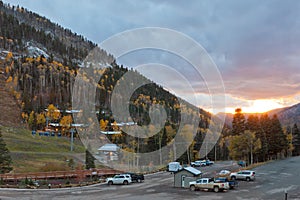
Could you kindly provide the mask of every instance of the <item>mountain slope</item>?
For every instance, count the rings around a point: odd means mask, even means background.
[[[154,104],[162,105],[166,110],[155,109],[155,115],[160,116],[166,115],[165,127],[156,134],[143,141],[124,132],[119,137],[110,137],[111,141],[131,150],[131,151],[150,152],[157,150],[163,145],[172,148],[166,144],[171,142],[183,121],[192,122],[196,119],[201,119],[198,124],[189,126],[186,122],[185,127],[192,128],[196,132],[194,149],[199,151],[211,119],[211,114],[181,99],[132,69],[123,68],[116,63],[112,55],[107,54],[105,50],[95,48],[94,44],[73,33],[54,24],[45,18],[22,8],[5,5],[0,1],[0,59],[3,63],[4,79],[11,84],[14,97],[19,103],[14,105],[22,107],[22,111],[17,111],[21,114],[31,130],[40,130],[45,129],[46,124],[43,120],[45,116],[45,109],[51,104],[55,105],[62,113],[59,119],[50,119],[56,123],[61,122],[62,118],[68,115],[65,111],[71,109],[81,110],[83,108],[74,108],[72,101],[73,86],[77,77],[83,77],[80,81],[82,89],[76,95],[77,99],[82,102],[88,102],[89,91],[87,86],[91,83],[97,86],[95,98],[91,102],[96,108],[98,120],[104,122],[103,130],[110,131],[117,127],[112,126],[117,121],[133,121],[140,125],[148,125],[151,121],[150,112]],[[111,101],[114,89],[124,77],[122,76],[128,72],[135,76],[129,80],[128,85],[136,85],[140,79],[147,83],[135,90],[129,100],[130,117],[124,117],[124,119],[115,119],[112,114]],[[127,102],[126,95],[118,95],[118,102]],[[171,149],[161,160],[167,160],[171,151],[179,152]],[[91,124],[91,118],[87,116],[84,124]],[[189,156],[185,154],[181,159],[188,160]],[[69,130],[64,129],[66,137]],[[13,108],[6,111],[11,113]],[[87,56],[91,60],[84,60]],[[160,163],[160,159],[153,162]],[[93,48],[93,52],[88,52]]]
[[[69,109],[71,105],[71,93],[73,84],[82,62],[91,49],[95,47],[96,45],[80,36],[56,24],[51,23],[48,19],[18,6],[11,6],[4,4],[0,0],[0,22],[1,26],[0,33],[0,53],[6,51],[13,51],[13,58],[6,63],[6,69],[9,65],[9,70],[5,69],[5,75],[7,79],[13,80],[15,90],[20,93],[18,100],[23,104],[23,111],[29,115],[32,111],[40,113],[50,104],[54,104],[63,109]],[[110,103],[111,93],[114,87],[123,74],[128,70],[117,65],[112,55],[107,54],[105,50],[98,48],[97,59],[101,59],[100,63],[110,66],[105,73],[99,69],[90,69],[94,73],[102,74],[103,81],[99,85],[99,91],[96,104],[99,109],[110,109]],[[154,83],[152,87],[145,88],[140,91],[144,95],[152,95],[152,98],[157,98],[172,108],[170,114],[174,116],[180,110],[176,107],[177,101],[177,97],[164,90],[159,86]],[[198,112],[199,109],[185,101],[186,106]],[[210,115],[200,108],[200,113],[208,117]],[[137,92],[134,98],[140,98]],[[145,116],[148,112],[145,108],[144,112]],[[136,77],[143,77],[139,73]],[[160,97],[153,97],[158,94]],[[132,107],[139,107],[137,104]],[[5,54],[1,59],[5,59]]]
[[[19,127],[22,125],[21,122],[21,110],[13,96],[9,93],[8,89],[6,86],[6,78],[4,75],[4,68],[0,60],[0,92],[1,96],[0,101],[0,112],[1,110],[0,119],[0,125],[5,126],[15,127]]]
[[[272,116],[272,115],[276,114],[282,125],[287,126],[292,126],[296,123],[299,128],[300,126],[300,103],[289,107],[273,110],[268,112],[268,114]]]
[[[81,36],[71,32],[71,30],[65,29],[58,25],[53,23],[48,19],[26,9],[5,4],[0,0],[0,23],[1,27],[0,32],[0,50],[2,49],[13,52],[16,55],[29,57],[30,56],[40,56],[42,55],[47,58],[53,59],[71,67],[77,67],[90,51],[96,47],[97,45]],[[103,56],[102,60],[113,61],[114,59],[112,55],[108,55],[105,51],[101,49]]]

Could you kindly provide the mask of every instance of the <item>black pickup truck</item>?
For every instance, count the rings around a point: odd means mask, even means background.
[[[228,182],[229,184],[230,189],[234,189],[234,188],[238,187],[238,182],[235,180],[230,180],[226,177],[217,177],[219,178],[215,178],[215,182]]]
[[[131,178],[132,182],[138,182],[139,183],[144,181],[144,175],[142,174],[138,174],[130,172],[125,173],[128,174],[132,177]]]

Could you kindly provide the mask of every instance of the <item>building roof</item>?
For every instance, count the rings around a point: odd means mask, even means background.
[[[72,127],[86,127],[89,125],[83,124],[75,124],[73,123],[69,126]],[[58,127],[62,126],[61,125],[60,123],[49,123],[49,126]]]
[[[135,122],[122,122],[115,124],[118,126],[130,126],[137,125],[137,123]]]
[[[201,171],[196,169],[193,167],[186,167],[182,169],[185,170],[195,175],[196,176],[197,176],[203,173]]]
[[[100,133],[108,135],[116,134],[120,134],[123,132],[119,131],[100,131]]]
[[[106,144],[102,146],[97,150],[100,151],[117,151],[121,148],[119,147],[115,144]]]

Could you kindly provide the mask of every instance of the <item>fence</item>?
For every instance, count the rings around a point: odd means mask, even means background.
[[[0,179],[4,181],[16,182],[27,178],[28,179],[36,180],[49,179],[58,179],[79,178],[83,178],[93,176],[97,176],[99,177],[108,175],[112,175],[120,173],[121,172],[116,170],[110,169],[95,169],[93,170],[82,170],[64,171],[46,172],[26,173],[17,173],[9,174],[11,173],[4,174],[0,174]]]

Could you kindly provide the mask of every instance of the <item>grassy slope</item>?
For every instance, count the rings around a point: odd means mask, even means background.
[[[44,171],[46,165],[51,165],[52,170],[60,170],[64,169],[68,170],[68,164],[65,160],[70,160],[71,158],[75,161],[75,165],[80,163],[84,163],[84,155],[85,149],[79,139],[74,139],[74,151],[70,153],[70,138],[64,137],[53,137],[39,136],[37,135],[33,136],[29,130],[21,128],[15,128],[0,126],[1,132],[9,150],[10,150],[13,161],[14,172],[29,172]]]
[[[68,170],[68,164],[65,160],[70,160],[71,158],[75,161],[75,165],[79,165],[79,163],[84,163],[85,156],[84,153],[85,149],[79,140],[75,138],[74,152],[70,152],[70,139],[65,137],[58,138],[56,137],[48,137],[32,136],[26,125],[21,123],[21,110],[6,84],[7,77],[4,74],[5,67],[3,64],[3,60],[0,60],[0,112],[0,129],[9,150],[10,150],[13,161],[13,172],[32,172],[50,170]],[[45,170],[45,165],[49,166]]]

